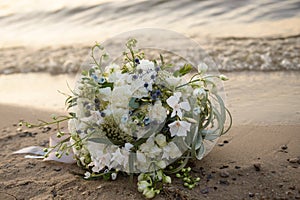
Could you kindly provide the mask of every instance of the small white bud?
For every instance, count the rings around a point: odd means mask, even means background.
[[[84,177],[85,179],[89,179],[91,177],[91,173],[89,172],[85,172]]]
[[[208,67],[204,62],[202,62],[198,64],[198,72],[201,73],[205,73],[207,71]]]
[[[111,175],[111,179],[114,180],[116,180],[117,176],[117,173],[112,173]]]

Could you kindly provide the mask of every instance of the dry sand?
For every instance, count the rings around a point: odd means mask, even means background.
[[[300,94],[299,72],[275,72],[269,73],[247,72],[227,73],[231,80],[225,83],[227,97],[226,102],[234,117],[234,125],[228,134],[220,138],[219,143],[203,160],[192,163],[195,175],[202,177],[199,185],[193,190],[183,188],[180,181],[174,179],[174,183],[163,190],[163,192],[154,199],[198,199],[300,199],[300,146],[300,108],[299,104]],[[20,119],[34,122],[38,119],[48,120],[53,113],[63,113],[63,97],[56,96],[57,88],[68,92],[65,81],[72,82],[73,76],[51,76],[44,74],[20,74],[18,75],[0,76],[0,146],[1,150],[0,175],[0,199],[138,199],[142,199],[142,195],[137,192],[136,182],[129,184],[128,177],[121,176],[115,181],[108,181],[101,180],[87,181],[82,178],[83,171],[75,165],[70,165],[25,158],[21,155],[11,155],[12,152],[23,147],[34,145],[46,146],[49,136],[55,133],[55,126],[51,130],[18,128],[17,124]],[[31,94],[30,90],[37,91]]]

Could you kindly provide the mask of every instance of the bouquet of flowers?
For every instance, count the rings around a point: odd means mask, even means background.
[[[200,179],[189,176],[191,169],[186,166],[189,159],[194,158],[200,160],[206,153],[206,142],[214,142],[218,137],[227,132],[231,125],[231,116],[217,92],[217,88],[214,79],[227,80],[224,75],[206,75],[207,65],[202,62],[197,69],[188,63],[175,69],[172,65],[165,63],[162,54],[158,60],[147,60],[143,52],[135,50],[137,40],[131,39],[126,43],[127,51],[123,53],[124,59],[122,65],[112,64],[103,67],[103,62],[108,56],[101,45],[97,44],[92,48],[92,57],[94,62],[89,70],[83,70],[75,89],[65,102],[72,111],[69,116],[62,119],[64,120],[55,119],[57,123],[68,119],[69,134],[58,131],[58,137],[62,137],[61,141],[45,150],[45,158],[54,152],[58,159],[71,154],[78,164],[86,170],[85,179],[100,177],[107,179],[115,179],[118,173],[122,172],[131,175],[138,174],[138,190],[147,198],[151,198],[160,192],[163,184],[171,183],[170,174],[177,174],[173,177],[182,178],[186,187],[193,188]],[[226,117],[226,111],[230,117],[230,126],[226,131],[224,125]],[[95,54],[96,49],[102,52],[100,59],[96,59]]]

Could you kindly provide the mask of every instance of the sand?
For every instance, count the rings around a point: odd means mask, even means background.
[[[199,184],[195,189],[191,190],[184,188],[179,180],[174,180],[173,184],[164,188],[161,194],[154,199],[208,199],[300,199],[300,193],[300,167],[300,136],[300,108],[299,104],[300,94],[299,72],[274,72],[270,73],[254,72],[225,73],[230,77],[230,81],[225,82],[226,102],[234,117],[234,124],[229,133],[221,137],[218,144],[203,160],[192,162],[195,175],[201,177]],[[56,76],[51,76],[47,74],[18,74],[14,75],[0,75],[0,152],[2,158],[0,162],[0,199],[129,199],[142,199],[142,195],[138,193],[135,180],[131,185],[128,178],[120,175],[116,181],[109,181],[99,180],[87,181],[82,178],[84,171],[75,165],[71,165],[52,162],[45,162],[35,159],[25,159],[23,155],[12,155],[11,153],[23,147],[34,145],[46,146],[50,135],[55,134],[55,127],[51,127],[51,130],[21,128],[16,125],[20,119],[34,122],[38,119],[50,120],[51,114],[61,114],[67,112],[63,109],[64,97],[57,93],[57,88],[67,93],[66,79],[72,85],[73,76],[64,75]]]

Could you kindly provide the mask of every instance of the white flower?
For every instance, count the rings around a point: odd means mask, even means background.
[[[112,157],[111,161],[112,161],[119,164],[119,165],[123,165],[125,160],[125,158],[123,154],[121,153],[120,148],[117,148],[117,149],[115,153],[112,153]]]
[[[167,145],[166,136],[162,134],[158,134],[155,138],[155,142],[161,147],[163,147]]]
[[[119,108],[127,108],[128,106],[129,99],[131,98],[132,94],[131,89],[129,85],[122,85],[124,86],[115,87],[113,91],[112,92],[110,101],[111,103],[112,109]]]
[[[190,131],[190,128],[191,124],[187,122],[183,121],[180,121],[178,120],[168,125],[170,129],[171,134],[172,138],[174,136],[186,136],[188,131]]]
[[[157,120],[158,123],[160,123],[164,122],[167,116],[167,112],[165,108],[162,105],[161,101],[159,100],[155,102],[154,106],[151,107],[149,113],[149,115],[150,119],[155,120]]]
[[[148,82],[148,88],[145,87],[144,84],[145,86],[145,81],[141,80],[142,79],[138,79],[134,81],[133,82],[131,85],[132,97],[139,98],[145,97],[148,96],[148,89],[150,86],[152,91],[152,84],[149,84]]]
[[[89,165],[89,166],[93,166],[92,171],[97,173],[101,170],[108,164],[110,163],[111,157],[111,153],[109,152],[104,152],[105,146],[104,144],[99,144],[94,142],[88,141],[87,145],[87,149],[90,153],[92,162]]]
[[[99,89],[99,93],[100,95],[99,96],[102,100],[107,101],[108,101],[111,94],[111,88],[110,87],[107,87]]]
[[[182,116],[182,112],[181,109],[188,111],[191,109],[191,108],[188,102],[186,101],[179,103],[181,95],[182,95],[181,92],[175,92],[173,96],[169,97],[166,101],[169,106],[173,109],[173,111],[171,115],[171,117],[174,117],[176,114],[181,120]]]
[[[170,158],[172,159],[180,157],[182,154],[182,153],[174,142],[169,142],[168,145],[163,148],[163,152],[164,152],[162,157],[164,160],[164,158],[168,159]]]
[[[112,64],[106,67],[105,68],[105,73],[111,74],[115,72],[121,72],[121,67],[119,65],[115,64]]]

